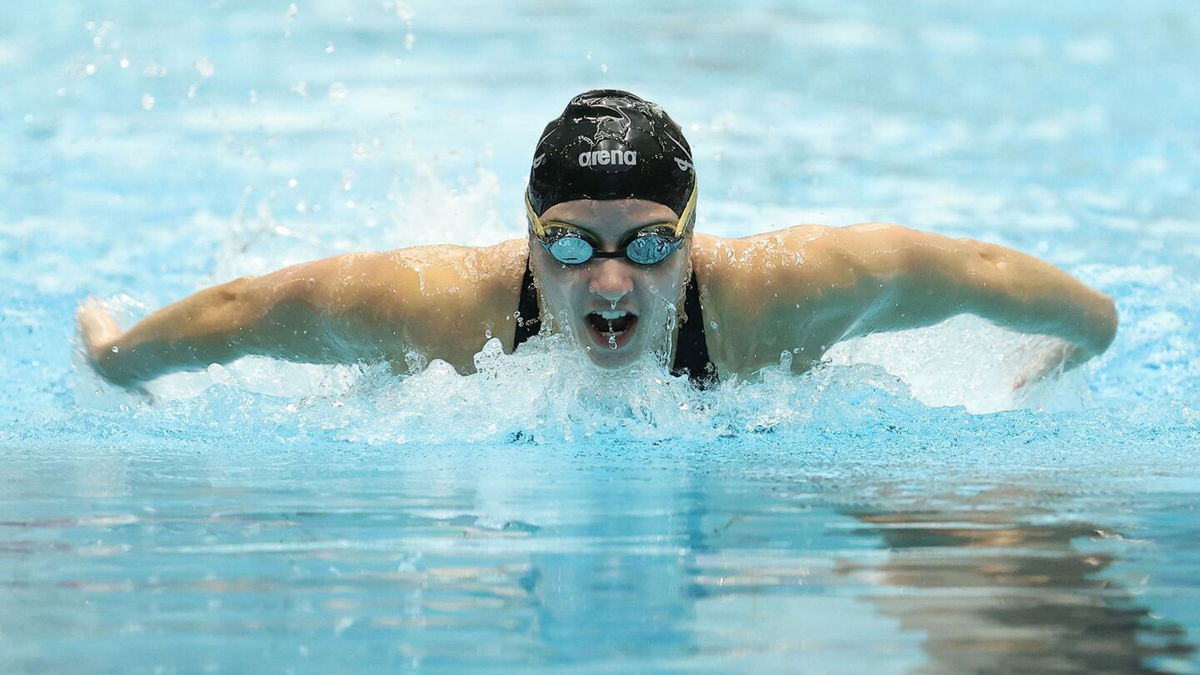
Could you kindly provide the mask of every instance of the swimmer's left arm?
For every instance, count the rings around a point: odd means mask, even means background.
[[[843,337],[931,325],[958,313],[972,313],[1011,330],[1056,336],[1069,343],[1061,361],[1064,368],[1073,367],[1106,350],[1115,336],[1118,320],[1113,299],[1089,287],[1054,265],[1010,248],[967,239],[956,239],[890,225],[862,225],[839,230],[839,253],[860,276],[858,287],[878,291],[862,294],[861,314]]]

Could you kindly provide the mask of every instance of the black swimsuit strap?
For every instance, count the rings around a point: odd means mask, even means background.
[[[684,314],[680,319],[680,324],[677,336],[675,357],[670,372],[676,376],[687,375],[694,386],[702,389],[716,380],[717,376],[716,368],[709,358],[701,306],[694,270],[689,277],[685,292]]]
[[[528,262],[523,277],[518,306],[516,330],[514,344],[514,350],[521,344],[539,333],[541,325],[537,292]]]
[[[687,375],[695,387],[702,388],[714,381],[717,375],[715,367],[710,360],[707,346],[697,283],[694,272],[690,275],[685,291],[684,314],[680,319],[675,356],[670,372],[676,376]],[[514,342],[514,350],[530,338],[538,334],[541,326],[537,292],[528,263],[523,276],[519,299],[516,330]]]

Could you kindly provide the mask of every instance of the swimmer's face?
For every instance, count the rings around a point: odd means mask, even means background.
[[[634,263],[625,258],[593,258],[584,264],[568,265],[557,262],[531,234],[531,264],[545,304],[544,312],[550,314],[557,327],[570,333],[595,364],[603,368],[620,368],[631,364],[651,350],[667,346],[667,323],[674,314],[673,309],[681,309],[681,298],[689,269],[690,233],[681,247],[660,263],[647,266]],[[618,200],[574,200],[553,205],[540,216],[543,223],[555,222],[576,228],[601,251],[616,251],[635,234],[648,226],[666,223],[674,225],[679,216],[666,205],[639,199]]]

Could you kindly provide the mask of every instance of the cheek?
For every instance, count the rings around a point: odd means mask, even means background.
[[[657,297],[661,298],[668,303],[672,303],[679,298],[686,281],[687,270],[686,259],[680,256],[677,261],[673,260],[668,263],[664,263],[662,269],[657,269],[647,275],[644,284],[647,291]]]
[[[544,308],[556,314],[569,310],[578,302],[577,297],[580,293],[581,277],[577,270],[567,268],[553,259],[544,251],[533,252],[532,267],[542,298],[548,307]]]

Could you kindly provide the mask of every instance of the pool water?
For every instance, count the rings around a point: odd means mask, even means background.
[[[1200,313],[1199,126],[1200,14],[1185,3],[738,3],[430,3],[389,0],[163,4],[108,1],[6,6],[0,22],[0,369],[0,672],[60,672],[475,670],[909,672],[1200,671]],[[653,368],[616,378],[599,376],[554,337],[507,356],[488,346],[474,375],[459,376],[440,362],[403,379],[374,366],[325,368],[255,359],[161,379],[138,395],[112,390],[81,366],[72,313],[84,297],[98,296],[127,322],[206,285],[333,253],[440,242],[483,244],[523,235],[521,190],[536,135],[575,92],[601,86],[625,87],[663,104],[688,132],[700,175],[699,229],[731,237],[804,222],[839,224],[879,220],[1005,244],[1050,260],[1116,299],[1123,324],[1108,353],[1058,380],[1015,393],[1010,384],[1053,340],[1009,333],[972,317],[840,345],[818,369],[799,378],[775,369],[701,393]]]

